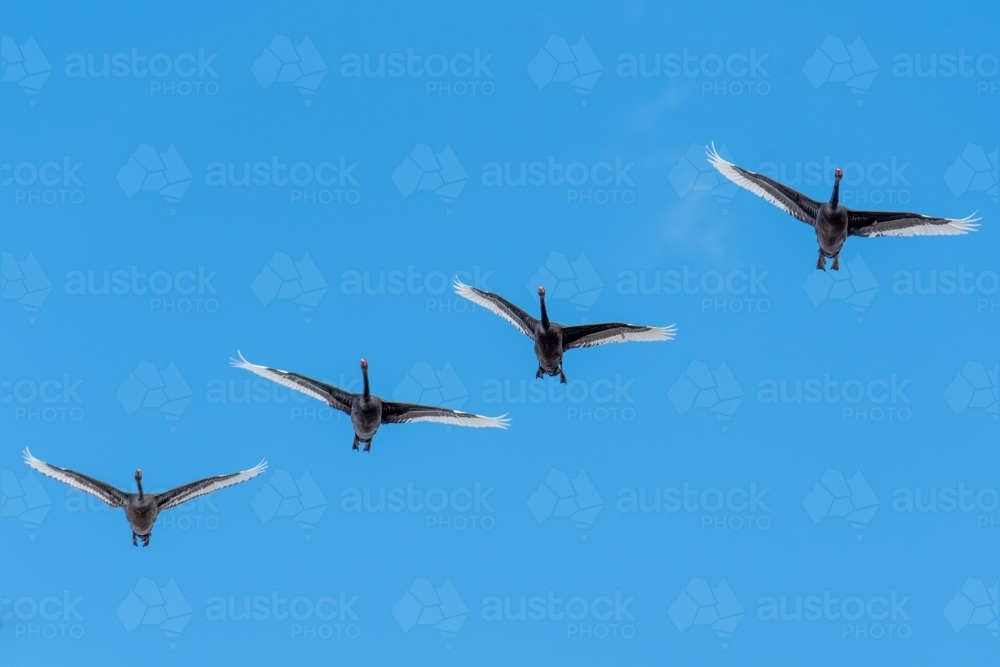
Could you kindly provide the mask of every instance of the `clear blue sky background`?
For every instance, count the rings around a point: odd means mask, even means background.
[[[908,3],[627,5],[478,8],[204,5],[85,7],[4,2],[0,219],[3,272],[0,407],[3,508],[0,518],[0,642],[9,665],[137,656],[152,666],[204,661],[448,664],[983,664],[996,660],[998,563],[997,280],[998,10]],[[833,166],[845,166],[848,205],[984,218],[978,234],[953,238],[849,239],[839,274],[816,272],[813,232],[762,200],[721,183],[702,157],[710,141],[737,164],[777,174],[815,199],[828,198]],[[360,357],[368,358],[375,393],[513,417],[508,432],[412,425],[384,427],[367,454],[352,452],[350,422],[226,364],[239,348],[249,359],[358,389]],[[549,286],[551,316],[566,324],[612,320],[679,326],[676,341],[568,353],[569,397],[552,377],[537,383],[530,342],[509,325],[442,289],[456,275],[537,312],[536,284]],[[270,461],[268,474],[161,516],[148,549],[133,549],[126,521],[20,463],[25,445],[41,458],[129,488],[137,466],[153,490]],[[380,53],[421,56],[403,76],[374,76]],[[538,161],[536,185],[495,184],[494,175]],[[275,164],[291,166],[294,183],[274,185]],[[266,185],[238,186],[248,162]],[[412,490],[407,509],[377,503]],[[627,76],[632,58],[653,74],[660,76]],[[534,620],[515,619],[532,595]]]

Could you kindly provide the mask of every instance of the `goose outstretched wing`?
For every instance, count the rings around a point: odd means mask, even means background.
[[[212,493],[218,490],[244,482],[264,472],[267,468],[267,461],[262,461],[256,467],[236,473],[216,476],[207,478],[172,489],[162,493],[155,494],[157,509],[163,510],[175,507],[194,498]]]
[[[77,472],[51,465],[34,457],[27,448],[23,452],[24,462],[39,473],[61,482],[75,489],[94,496],[112,507],[121,507],[125,505],[128,494],[108,484]]]
[[[491,311],[511,323],[527,336],[533,337],[537,329],[538,320],[499,295],[481,290],[463,283],[456,279],[453,286],[457,294]]]
[[[332,385],[321,382],[296,373],[254,364],[247,361],[238,350],[239,359],[230,358],[230,365],[234,367],[244,369],[271,380],[285,387],[301,392],[326,403],[332,407],[350,413],[353,402],[357,395],[340,389]]]
[[[641,326],[614,322],[609,323],[569,326],[563,328],[563,349],[590,347],[603,344],[635,341],[639,342],[671,340],[676,336],[676,326],[660,327]]]
[[[707,158],[710,164],[728,179],[737,185],[763,198],[785,212],[806,223],[814,225],[820,204],[803,194],[766,176],[749,171],[727,161],[718,154],[713,144],[707,150]]]
[[[508,428],[510,421],[505,415],[498,417],[489,417],[453,410],[447,408],[406,403],[383,401],[382,406],[382,423],[403,423],[427,421],[469,427]]]
[[[956,235],[977,231],[979,218],[970,216],[960,219],[929,217],[917,213],[899,212],[857,211],[851,210],[848,215],[848,232],[852,235],[873,237],[886,236]]]

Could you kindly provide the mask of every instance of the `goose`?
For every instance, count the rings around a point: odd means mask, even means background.
[[[510,421],[506,416],[488,417],[441,407],[386,401],[370,393],[367,359],[360,359],[360,365],[363,376],[363,392],[358,395],[296,373],[249,363],[238,350],[239,359],[230,358],[231,365],[251,372],[291,389],[304,393],[350,415],[354,431],[352,450],[358,450],[361,443],[365,444],[364,451],[370,452],[372,440],[380,425],[388,423],[435,422],[470,427],[508,428]]]
[[[114,508],[123,508],[127,519],[132,529],[132,544],[138,547],[137,538],[142,539],[144,548],[149,545],[152,529],[159,513],[193,499],[249,480],[264,472],[267,467],[266,461],[261,461],[256,467],[236,473],[210,477],[160,493],[145,493],[142,484],[142,471],[138,468],[133,475],[139,492],[133,493],[122,491],[101,481],[71,470],[54,466],[35,458],[26,447],[23,453],[24,462],[38,472],[78,490],[92,495]]]
[[[839,188],[843,173],[841,168],[836,168],[833,189],[829,202],[820,203],[766,176],[749,171],[725,160],[718,153],[713,144],[707,149],[707,158],[710,164],[733,183],[763,198],[783,211],[814,227],[819,246],[819,254],[816,268],[826,270],[826,258],[833,258],[832,270],[839,270],[839,254],[848,236],[880,237],[885,236],[959,235],[974,231],[979,227],[973,215],[959,219],[931,217],[909,212],[858,211],[839,204]]]
[[[540,320],[533,317],[501,296],[467,285],[456,279],[453,286],[457,294],[491,311],[509,322],[534,341],[534,348],[539,364],[535,378],[541,378],[545,375],[559,376],[561,384],[567,382],[563,367],[563,354],[567,349],[582,348],[611,343],[635,341],[639,342],[671,340],[676,336],[676,326],[661,327],[641,326],[616,322],[570,326],[564,326],[549,320],[545,300],[546,290],[540,285],[537,291],[540,301]]]

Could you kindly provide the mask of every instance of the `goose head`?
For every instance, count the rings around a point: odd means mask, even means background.
[[[835,180],[830,201],[831,208],[836,209],[839,202],[839,188],[840,182],[843,176],[843,170],[839,167],[835,169]]]
[[[360,366],[362,371],[364,387],[363,388],[363,396],[367,399],[370,395],[369,381],[368,374],[368,361],[363,358],[360,361]]]
[[[546,291],[544,286],[539,286],[537,292],[540,300],[541,320],[542,326],[547,329],[549,325],[549,320],[546,307],[545,300]]]
[[[143,497],[142,480],[142,473],[141,469],[136,469],[134,476],[137,486],[140,499]]]

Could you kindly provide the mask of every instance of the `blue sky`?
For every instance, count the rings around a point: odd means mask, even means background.
[[[997,652],[997,330],[1000,311],[996,254],[998,64],[997,9],[849,3],[830,11],[795,3],[600,7],[340,6],[39,7],[5,2],[1,93],[6,121],[0,144],[3,353],[0,358],[1,471],[0,641],[15,664],[139,651],[152,666],[215,657],[257,664],[322,658],[427,664],[740,662],[983,664]],[[839,273],[816,272],[813,231],[710,170],[703,148],[713,140],[725,157],[826,200],[836,165],[845,168],[842,201],[849,206],[983,219],[976,235],[847,240]],[[513,418],[509,432],[428,425],[385,426],[367,454],[352,452],[348,417],[227,365],[238,349],[252,362],[293,370],[357,391],[360,357],[369,359],[374,393]],[[536,285],[548,286],[551,317],[566,324],[614,320],[679,327],[676,341],[572,351],[564,363],[570,385],[535,380],[531,343],[501,319],[455,296],[447,285],[456,277],[537,311]],[[266,475],[160,516],[149,549],[134,550],[123,516],[27,469],[19,455],[27,445],[37,457],[127,487],[137,466],[153,490],[270,461]]]

